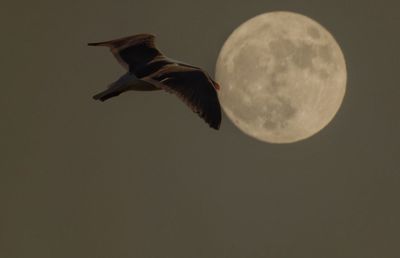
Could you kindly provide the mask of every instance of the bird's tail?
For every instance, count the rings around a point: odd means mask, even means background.
[[[151,84],[144,81],[138,79],[135,74],[131,73],[128,72],[122,76],[116,81],[110,84],[107,89],[99,93],[92,97],[96,100],[104,101],[108,99],[119,95],[124,92],[131,90],[144,91],[148,91],[159,90],[159,88]]]
[[[108,100],[108,99],[119,95],[123,92],[126,91],[118,87],[114,86],[110,86],[107,90],[101,92],[93,96],[93,99],[103,101]]]
[[[105,41],[105,42],[89,43],[88,42],[88,46],[105,46],[110,47],[112,46],[112,42],[108,41]]]
[[[122,76],[116,81],[110,84],[107,89],[93,96],[93,99],[97,100],[104,101],[108,99],[119,95],[122,93],[131,89],[132,81],[136,81],[137,77],[129,73],[126,73],[126,74]]]

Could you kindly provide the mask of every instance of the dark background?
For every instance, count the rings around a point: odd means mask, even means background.
[[[40,1],[4,2],[0,10],[1,48],[0,141],[1,145],[0,180],[0,258],[51,257],[129,257],[158,258],[283,257],[398,258],[400,221],[399,116],[400,5],[398,1],[339,0],[335,1],[278,0],[262,1],[177,1]],[[334,35],[344,52],[348,68],[348,86],[343,105],[334,120],[321,132],[309,139],[293,144],[275,145],[259,142],[243,134],[225,117],[220,131],[212,130],[175,97],[163,92],[130,92],[105,103],[95,102],[90,98],[125,71],[105,48],[88,48],[86,42],[107,40],[143,32],[156,33],[158,47],[171,57],[203,67],[212,74],[220,48],[232,31],[247,19],[264,12],[277,10],[293,11],[309,16],[322,24]]]

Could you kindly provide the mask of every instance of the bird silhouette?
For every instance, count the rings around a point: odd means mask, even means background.
[[[104,42],[92,43],[87,44],[90,46],[105,46],[109,48],[120,64],[124,66],[128,71],[117,80],[109,85],[107,89],[92,97],[96,100],[104,101],[108,99],[119,95],[124,92],[131,90],[144,91],[163,90],[176,95],[182,100],[214,129],[219,129],[221,121],[221,109],[216,90],[219,90],[219,86],[209,75],[200,68],[169,58],[162,54],[156,47],[154,42],[155,36],[151,34],[139,34]]]

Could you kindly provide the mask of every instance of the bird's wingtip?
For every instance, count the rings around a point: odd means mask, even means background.
[[[214,129],[217,130],[221,129],[220,128],[220,123],[209,123],[209,126]]]

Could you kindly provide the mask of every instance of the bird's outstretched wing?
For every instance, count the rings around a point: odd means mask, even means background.
[[[89,46],[105,46],[110,47],[111,52],[112,52],[122,66],[123,65],[127,69],[132,72],[136,71],[140,68],[145,66],[157,57],[163,56],[159,50],[155,46],[154,42],[155,36],[151,34],[139,34],[131,36],[117,39],[109,41],[94,43],[88,43]]]
[[[154,40],[155,36],[151,34],[138,34],[136,35],[109,41],[96,43],[89,43],[88,46],[109,46],[111,51],[120,63],[136,76],[140,79],[162,89],[175,94],[185,102],[188,106],[208,123],[213,129],[219,129],[221,121],[221,110],[216,90],[220,88],[202,69],[179,61],[173,60],[163,55],[155,46]]]
[[[219,129],[221,121],[221,109],[216,90],[219,86],[213,81],[202,70],[197,68],[178,65],[167,65],[155,73],[142,79],[143,80],[158,86],[167,91],[176,95],[182,100],[195,112],[207,122],[213,129]]]

